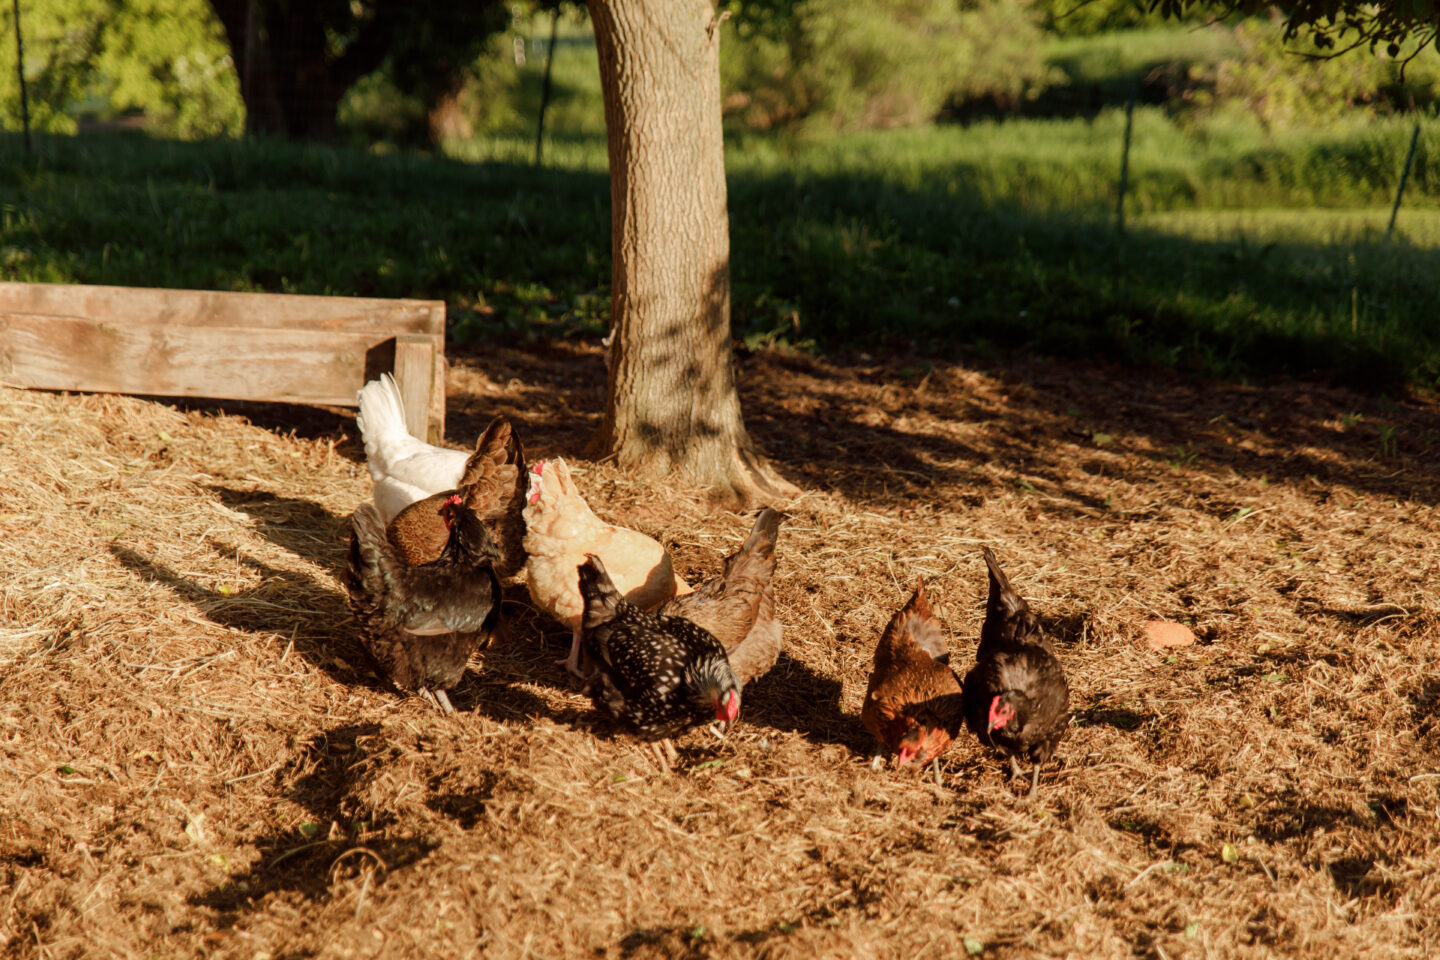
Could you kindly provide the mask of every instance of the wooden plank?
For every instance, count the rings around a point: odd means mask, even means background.
[[[438,349],[433,351],[433,373],[430,397],[429,422],[427,433],[428,442],[438,445],[443,443],[445,434],[446,392],[448,365],[442,350]]]
[[[142,321],[179,326],[281,328],[295,327],[340,331],[382,331],[390,336],[404,333],[427,334],[440,339],[436,349],[443,351],[445,308],[442,301],[290,295],[57,284],[0,282],[0,313],[60,315],[118,322]]]
[[[429,441],[429,416],[435,369],[433,347],[429,337],[412,335],[396,336],[394,367],[394,377],[400,392],[408,431],[423,441]]]
[[[364,383],[368,355],[394,345],[393,338],[382,332],[277,328],[258,331],[241,327],[191,326],[160,321],[111,322],[88,317],[0,313],[0,380],[25,386],[64,390],[354,405],[356,391]],[[430,336],[417,337],[429,346]]]

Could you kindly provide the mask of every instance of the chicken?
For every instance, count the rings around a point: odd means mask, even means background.
[[[490,641],[501,628],[501,585],[493,568],[500,555],[488,532],[457,494],[446,500],[439,509],[450,534],[440,556],[430,564],[408,565],[399,556],[387,537],[379,512],[372,504],[362,504],[353,516],[348,568],[344,578],[361,630],[361,641],[386,676],[401,690],[417,692],[444,713],[454,713],[446,692],[461,678],[472,650]]]
[[[535,605],[573,631],[571,650],[564,662],[568,670],[580,677],[579,657],[585,601],[581,593],[576,570],[588,554],[600,557],[621,594],[634,606],[651,610],[678,593],[688,593],[690,588],[674,574],[671,559],[659,542],[641,533],[604,522],[595,515],[576,488],[564,460],[538,461],[530,466],[527,502],[523,512],[526,528],[524,543],[528,588]]]
[[[725,558],[721,575],[696,587],[693,592],[672,598],[661,605],[656,612],[661,615],[682,617],[713,634],[725,649],[731,668],[742,683],[746,685],[772,668],[781,650],[782,626],[775,616],[772,579],[777,565],[774,551],[782,514],[766,507],[754,523],[749,537],[739,550]]]
[[[406,506],[429,495],[458,488],[471,456],[464,451],[434,446],[412,436],[407,429],[401,393],[390,374],[382,374],[379,379],[368,382],[357,393],[358,410],[356,421],[364,442],[367,464],[374,484],[373,499],[383,522],[387,523]]]
[[[949,649],[928,601],[923,578],[919,578],[912,598],[890,620],[876,648],[873,667],[862,710],[862,720],[879,742],[896,753],[900,767],[922,768],[946,750],[962,726],[961,686],[949,666]]]
[[[723,647],[711,633],[683,618],[657,615],[637,608],[620,594],[599,557],[590,554],[577,570],[578,588],[583,597],[582,644],[588,693],[598,710],[612,718],[626,722],[644,737],[660,737],[712,718],[728,724],[734,722],[740,710],[741,685],[731,668]]]
[[[1023,756],[1034,765],[1029,798],[1037,794],[1041,766],[1050,759],[1070,725],[1069,691],[1064,672],[1038,620],[1024,599],[1015,593],[988,546],[982,550],[989,574],[989,592],[976,665],[964,678],[965,724],[983,743],[996,747],[1009,756],[1012,777],[1021,774],[1017,758]]]
[[[494,569],[502,579],[516,575],[524,563],[524,520],[522,515],[527,484],[522,446],[510,422],[504,416],[496,416],[480,436],[455,489],[432,494],[401,509],[388,523],[387,536],[403,560],[412,565],[429,562],[438,557],[450,535],[438,510],[439,506],[455,494],[461,495],[467,508],[475,514],[491,534],[501,556]]]

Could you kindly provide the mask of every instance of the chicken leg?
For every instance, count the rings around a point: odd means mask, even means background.
[[[584,675],[580,667],[580,657],[583,628],[583,624],[577,624],[574,629],[571,648],[567,657],[556,662],[564,665],[567,671],[574,675],[583,679]]]
[[[437,687],[433,692],[430,688],[420,687],[417,691],[430,705],[443,714],[450,715],[457,712],[451,704],[445,691]]]

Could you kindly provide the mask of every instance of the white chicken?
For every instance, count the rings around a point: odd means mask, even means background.
[[[356,394],[359,408],[356,420],[363,439],[368,468],[374,484],[373,499],[384,523],[388,524],[403,508],[430,495],[453,489],[459,484],[471,453],[424,443],[408,432],[400,391],[389,373],[364,385]]]

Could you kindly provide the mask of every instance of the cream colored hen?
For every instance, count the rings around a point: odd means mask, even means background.
[[[573,631],[572,647],[564,665],[573,673],[581,675],[579,660],[584,600],[579,588],[578,568],[590,553],[599,557],[618,591],[632,604],[649,611],[677,594],[690,593],[689,585],[675,575],[669,555],[656,540],[637,531],[607,523],[595,515],[577,489],[563,459],[546,460],[531,464],[524,516],[526,525],[525,544],[528,588],[534,604]]]

